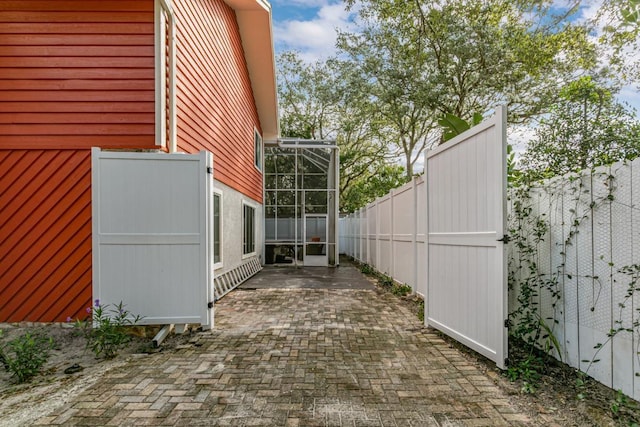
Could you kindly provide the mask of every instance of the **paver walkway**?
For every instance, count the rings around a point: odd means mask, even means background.
[[[213,332],[199,333],[193,343],[170,354],[162,353],[136,358],[126,366],[115,369],[64,407],[38,421],[38,425],[165,425],[188,426],[200,425],[241,426],[435,426],[524,425],[529,420],[511,406],[508,399],[489,377],[481,373],[458,352],[419,322],[394,296],[370,290],[335,289],[258,289],[234,291],[216,304],[216,326]]]

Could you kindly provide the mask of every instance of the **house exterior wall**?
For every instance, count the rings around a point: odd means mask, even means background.
[[[108,147],[154,147],[154,0],[135,1],[63,0],[45,2],[23,0],[0,3],[0,136],[0,148],[29,149],[89,149],[93,146]]]
[[[235,12],[221,0],[174,0],[173,5],[177,18],[177,107],[178,111],[177,130],[177,140],[178,150],[190,153],[206,150],[213,152],[215,176],[218,181],[258,202],[262,203],[262,173],[254,165],[254,129],[261,130],[244,54]]]
[[[154,0],[109,2],[100,0],[70,1],[63,0],[46,2],[23,0],[0,3],[0,219],[0,321],[64,321],[68,317],[84,316],[86,307],[91,305],[91,209],[90,146],[115,148],[154,148],[155,93],[154,88]]]
[[[263,206],[254,201],[236,190],[216,180],[213,187],[222,195],[222,224],[221,228],[222,232],[222,265],[214,271],[216,275],[222,274],[235,268],[243,263],[243,203],[247,203],[255,208],[256,246],[256,257],[261,258],[264,245]]]
[[[123,149],[157,149],[164,145],[155,135],[155,71],[154,0],[64,0],[52,1],[16,0],[0,3],[0,219],[0,321],[64,321],[69,317],[85,317],[85,308],[91,305],[91,147]],[[215,176],[225,187],[224,212],[226,253],[223,266],[225,270],[242,262],[242,202],[242,198],[256,204],[256,218],[262,218],[262,174],[254,166],[254,129],[261,131],[235,13],[221,0],[173,0],[177,21],[177,133],[178,151],[193,153],[204,149],[214,153]],[[262,251],[262,222],[256,220],[256,249]]]
[[[67,316],[80,316],[91,303],[91,162],[89,150],[0,150],[0,247],[0,322],[15,321],[64,321]]]

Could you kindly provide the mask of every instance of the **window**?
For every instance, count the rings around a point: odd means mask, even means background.
[[[222,228],[222,220],[221,215],[222,211],[221,200],[221,194],[217,193],[214,193],[213,198],[213,221],[214,243],[213,241],[214,264],[222,264],[222,236],[221,232]]]
[[[257,130],[254,130],[254,155],[255,165],[258,170],[262,170],[262,138],[260,134],[259,134]]]
[[[251,206],[244,204],[243,207],[243,254],[245,255],[250,254],[255,252],[255,209]]]

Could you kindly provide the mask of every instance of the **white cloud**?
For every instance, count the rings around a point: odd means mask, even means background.
[[[294,50],[299,51],[303,60],[310,62],[324,59],[334,54],[337,36],[337,29],[344,30],[350,30],[354,28],[353,20],[356,14],[354,10],[346,11],[343,3],[332,0],[319,0],[305,1],[299,0],[288,3],[294,3],[312,7],[319,7],[317,13],[310,20],[287,20],[279,22],[274,22],[274,34],[276,50]]]

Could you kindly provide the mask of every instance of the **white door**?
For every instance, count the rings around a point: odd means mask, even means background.
[[[181,154],[110,152],[92,149],[93,263],[93,297],[103,304],[117,304],[122,302],[132,314],[144,316],[142,324],[199,324],[209,328],[213,326],[213,303],[212,203],[212,155],[204,152],[195,155]]]
[[[507,329],[504,324],[508,314],[507,299],[506,248],[501,240],[506,233],[506,108],[497,108],[495,116],[426,154],[427,210],[427,292],[425,308],[425,323],[440,330],[495,362],[503,370],[507,352]]]
[[[305,215],[304,224],[304,237],[305,235],[303,262],[305,266],[328,266],[327,245],[328,227],[327,214],[319,214],[317,215]]]

